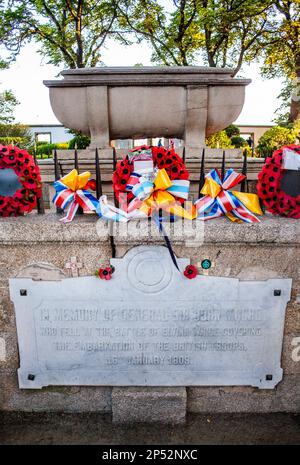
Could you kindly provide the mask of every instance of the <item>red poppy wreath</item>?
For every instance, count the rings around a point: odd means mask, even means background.
[[[115,171],[113,175],[113,187],[117,200],[122,204],[129,203],[134,197],[133,193],[127,190],[128,181],[134,170],[134,161],[139,160],[146,160],[150,158],[153,160],[153,166],[160,170],[165,169],[171,181],[176,179],[183,180],[189,180],[189,174],[181,157],[172,149],[166,149],[163,147],[148,146],[144,145],[134,149],[121,160],[117,163]],[[177,200],[183,204],[184,200],[177,198]]]
[[[36,201],[39,196],[40,198],[42,193],[41,188],[42,186],[40,172],[34,161],[33,157],[26,151],[14,146],[4,146],[0,145],[0,170],[9,169],[13,170],[17,177],[16,190],[8,195],[0,195],[0,216],[6,217],[23,215],[29,213],[36,205]]]
[[[271,157],[267,158],[261,172],[259,173],[258,178],[257,190],[260,197],[270,213],[292,218],[300,218],[300,195],[292,196],[283,191],[281,187],[281,183],[284,171],[282,168],[283,162],[283,154],[285,149],[289,149],[299,154],[300,154],[300,146],[290,145],[275,151]]]

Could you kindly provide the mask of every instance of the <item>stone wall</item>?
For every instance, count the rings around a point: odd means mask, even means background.
[[[178,257],[190,258],[193,264],[208,257],[214,265],[206,273],[216,276],[226,276],[260,280],[278,277],[293,278],[292,298],[287,308],[282,359],[283,379],[274,390],[261,390],[249,387],[196,387],[176,388],[132,388],[88,387],[49,387],[38,390],[22,390],[18,388],[17,371],[19,365],[17,339],[13,306],[9,299],[8,278],[18,276],[26,276],[28,264],[45,263],[54,265],[53,272],[70,273],[64,266],[74,256],[82,265],[78,272],[81,276],[94,274],[99,259],[108,260],[112,255],[112,245],[107,224],[88,215],[77,216],[71,225],[63,225],[58,222],[58,216],[52,213],[40,216],[33,214],[23,218],[0,219],[0,285],[1,289],[0,312],[0,409],[20,411],[81,411],[113,412],[115,421],[132,420],[162,421],[168,419],[173,422],[184,421],[184,412],[272,412],[285,411],[296,412],[300,410],[300,366],[299,353],[292,344],[295,338],[300,336],[300,305],[299,252],[300,232],[299,221],[265,216],[259,224],[248,225],[231,223],[224,218],[203,223],[190,223],[183,235],[181,221],[166,226]],[[162,239],[152,224],[145,220],[118,226],[113,241],[117,257],[121,257],[134,246],[146,243],[163,244]],[[33,266],[38,274],[40,268]]]

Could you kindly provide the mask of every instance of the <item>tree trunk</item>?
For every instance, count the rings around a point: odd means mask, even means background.
[[[290,107],[289,121],[290,123],[294,123],[300,116],[300,101],[298,96],[298,100],[296,100],[292,99]]]
[[[295,88],[293,92],[290,107],[289,122],[293,124],[296,120],[300,118],[300,56],[296,61],[296,72],[297,80]]]
[[[77,58],[77,67],[80,68],[84,68],[83,57],[83,53],[82,32],[82,19],[83,3],[84,2],[80,1],[78,3],[76,21],[75,20],[76,28],[76,32],[77,50],[77,54],[76,52]]]

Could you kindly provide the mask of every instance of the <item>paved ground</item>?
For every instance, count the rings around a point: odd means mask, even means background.
[[[121,426],[112,424],[111,417],[97,414],[52,414],[0,412],[0,445],[21,445],[25,444],[38,445],[105,444],[109,445],[154,444],[192,444],[196,445],[211,444],[300,444],[300,415],[290,414],[244,414],[188,415],[186,426],[177,426],[145,425],[145,424]]]

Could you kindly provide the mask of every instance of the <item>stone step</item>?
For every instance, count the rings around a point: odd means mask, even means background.
[[[112,411],[114,423],[141,423],[180,424],[185,423],[187,398],[186,388],[182,387],[158,387],[154,388],[144,387],[114,387],[112,391]]]

